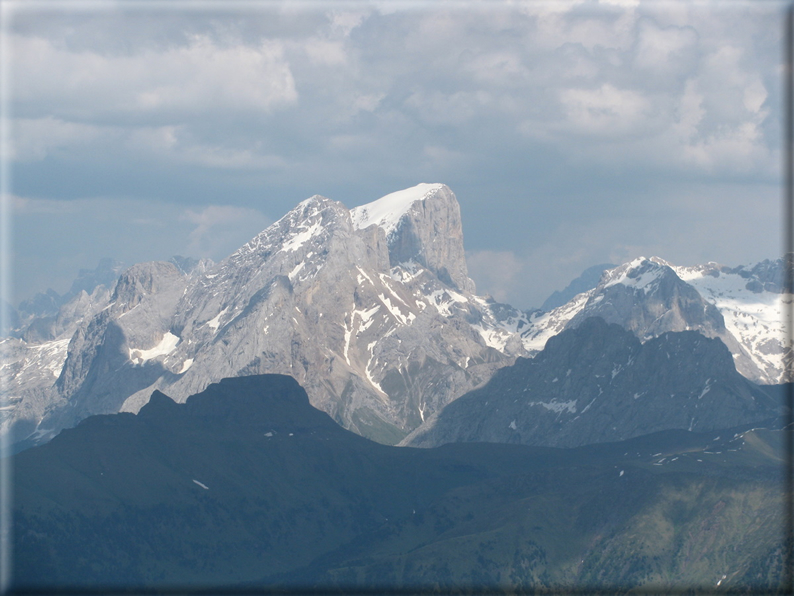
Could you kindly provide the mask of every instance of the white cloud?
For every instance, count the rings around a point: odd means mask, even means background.
[[[548,17],[552,15],[558,15],[570,12],[574,8],[583,4],[586,0],[546,0],[544,1],[526,0],[515,3],[522,13],[536,17]]]
[[[346,63],[347,58],[343,44],[341,42],[318,38],[313,38],[301,42],[300,45],[306,53],[312,63],[316,65],[342,65]]]
[[[102,151],[105,155],[125,149],[140,159],[166,160],[170,162],[222,169],[262,170],[279,169],[287,165],[281,156],[261,152],[259,145],[243,148],[214,145],[192,138],[186,126],[169,125],[156,127],[142,126],[138,127],[104,126],[66,121],[51,117],[37,119],[20,119],[13,121],[11,145],[4,153],[6,157],[18,163],[41,161],[49,155],[60,152],[66,154],[77,150]]]
[[[762,142],[762,135],[758,125],[752,122],[744,122],[734,126],[726,127],[713,134],[707,136],[682,147],[681,164],[694,164],[710,172],[729,168],[736,172],[753,172],[763,168],[773,175],[778,170],[775,158],[775,152],[769,150]]]
[[[654,71],[663,70],[673,70],[680,71],[682,67],[679,62],[682,58],[689,57],[694,64],[696,56],[687,56],[696,49],[697,41],[697,33],[692,27],[661,27],[651,19],[643,19],[640,23],[634,62],[636,66]]]
[[[578,44],[590,51],[597,49],[613,49],[628,50],[634,42],[637,13],[632,6],[620,6],[615,3],[606,10],[582,11],[574,14],[572,10],[585,3],[577,1],[572,2],[530,3],[522,5],[523,12],[534,19],[532,36],[529,42],[536,48],[544,50],[553,50],[567,44]]]
[[[339,11],[332,11],[330,14],[332,28],[336,31],[341,33],[345,37],[349,37],[350,33],[356,28],[360,26],[369,13],[361,12]]]
[[[605,5],[609,5],[618,6],[625,8],[632,8],[636,7],[640,5],[640,0],[598,0],[599,4]]]
[[[113,54],[96,51],[72,51],[47,39],[18,35],[10,39],[14,61],[14,100],[23,110],[52,110],[54,115],[92,117],[98,114],[145,113],[176,110],[194,113],[212,109],[228,109],[267,112],[296,102],[298,97],[294,79],[284,56],[282,42],[265,40],[257,45],[221,45],[206,36],[193,36],[188,43],[157,50],[146,48],[131,54]]]
[[[377,108],[385,97],[385,93],[376,93],[374,94],[362,94],[357,96],[353,102],[353,108],[357,111],[373,112]]]
[[[285,168],[287,163],[282,157],[275,155],[261,154],[253,150],[229,148],[200,144],[196,144],[187,148],[179,157],[183,162],[212,168],[229,169],[242,169],[259,171]]]
[[[73,213],[79,210],[81,205],[80,201],[69,201],[23,197],[12,195],[7,195],[2,198],[9,200],[14,215],[30,215],[39,214],[58,215],[66,213]]]
[[[475,81],[486,84],[513,87],[528,79],[530,72],[524,65],[520,53],[504,51],[493,51],[480,54],[472,58],[467,65],[467,69],[472,75]]]
[[[608,137],[621,134],[636,134],[638,125],[642,124],[649,110],[650,103],[641,93],[628,89],[620,89],[606,83],[595,89],[569,89],[561,91],[560,98],[566,113],[570,132]]]
[[[113,127],[101,126],[76,122],[69,122],[50,116],[42,118],[25,118],[13,120],[11,146],[4,150],[4,157],[17,162],[25,162],[40,161],[52,152],[78,146],[85,146],[119,136],[119,130]]]
[[[682,141],[688,142],[698,135],[698,127],[702,120],[705,114],[703,107],[703,95],[697,90],[697,82],[693,79],[689,79],[686,84],[684,91],[678,103],[678,106],[675,112],[677,119],[675,127]]]
[[[460,92],[448,94],[437,91],[416,90],[406,99],[405,104],[410,107],[416,109],[419,116],[423,121],[433,125],[444,124],[451,124],[460,125],[473,118],[492,102],[489,93],[482,90],[474,92]]]
[[[165,158],[172,162],[222,169],[265,170],[283,168],[286,164],[285,160],[279,156],[260,152],[258,147],[248,148],[227,147],[219,145],[211,145],[191,138],[185,126],[164,126],[160,127],[145,127],[134,129],[127,134],[126,145],[132,150],[138,152],[143,156]]]
[[[768,97],[767,89],[759,79],[755,79],[744,89],[743,100],[744,105],[747,110],[755,114],[759,114]]]

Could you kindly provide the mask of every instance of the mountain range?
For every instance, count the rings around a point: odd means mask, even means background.
[[[791,353],[782,325],[784,259],[731,268],[715,264],[679,268],[659,258],[640,258],[587,276],[567,292],[580,291],[552,310],[524,312],[477,293],[466,267],[460,209],[452,191],[443,184],[421,184],[352,209],[320,195],[309,198],[220,263],[179,259],[133,265],[114,279],[118,265],[107,261],[93,276],[86,271],[68,295],[40,296],[20,305],[17,327],[1,342],[10,396],[2,411],[2,430],[20,449],[43,442],[91,415],[140,411],[155,390],[164,391],[179,403],[223,378],[268,373],[289,374],[305,387],[311,402],[346,428],[384,443],[395,444],[424,425],[462,395],[485,385],[501,369],[541,353],[551,338],[596,316],[623,327],[644,343],[671,332],[695,332],[722,342],[738,370],[750,382],[780,384]],[[561,403],[558,396],[538,403]]]
[[[426,448],[456,442],[497,442],[559,447],[573,447],[623,440],[670,429],[704,432],[772,418],[781,414],[782,393],[777,386],[758,386],[736,372],[732,356],[719,338],[707,338],[695,331],[666,332],[643,343],[631,332],[616,324],[609,324],[599,317],[591,317],[549,339],[543,351],[533,358],[519,358],[515,364],[502,368],[483,386],[464,395],[430,418],[407,437],[402,444]]]
[[[619,594],[641,589],[713,593],[717,586],[737,593],[775,591],[781,585],[783,561],[781,471],[781,433],[775,423],[701,433],[668,430],[625,441],[565,449],[482,443],[458,443],[430,449],[396,448],[375,443],[341,428],[326,414],[310,407],[308,396],[291,376],[267,375],[226,379],[179,404],[157,390],[139,412],[92,416],[45,444],[14,455],[13,591],[27,593],[149,591],[349,591],[499,591],[588,589]]]

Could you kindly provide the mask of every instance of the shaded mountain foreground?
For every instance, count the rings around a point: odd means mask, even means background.
[[[543,351],[532,359],[518,358],[515,364],[502,368],[483,386],[464,395],[433,416],[406,438],[403,444],[418,447],[430,447],[455,442],[499,442],[556,447],[577,447],[589,444],[623,440],[663,430],[678,429],[707,432],[774,417],[780,413],[780,386],[758,386],[737,372],[732,355],[720,339],[707,337],[696,331],[666,332],[643,343],[631,332],[614,323],[609,324],[599,317],[591,317],[549,339]]]
[[[397,448],[375,443],[344,429],[312,405],[295,379],[277,374],[224,379],[179,405],[158,390],[138,414],[123,413],[90,417],[47,443],[15,455],[13,589],[37,591],[130,588],[252,588],[257,586],[344,588],[457,590],[589,587],[625,592],[635,586],[776,589],[782,574],[781,433],[774,422],[709,432],[665,431],[620,442],[565,449],[509,444],[461,443],[430,449]]]

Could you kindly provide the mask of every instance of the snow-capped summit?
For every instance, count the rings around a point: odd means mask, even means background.
[[[785,267],[783,258],[772,261],[767,260],[751,265],[732,268],[714,263],[692,267],[673,267],[678,276],[697,290],[705,300],[716,307],[723,316],[727,331],[742,345],[743,353],[735,358],[738,369],[751,379],[766,383],[778,383],[784,381],[785,364],[792,354],[789,340],[787,348],[784,310],[792,295],[784,292]],[[756,374],[746,372],[753,369],[758,370]]]
[[[350,210],[354,227],[362,231],[374,225],[383,230],[387,241],[390,263],[393,268],[412,262],[425,267],[454,289],[475,293],[475,285],[468,275],[463,242],[462,225],[459,205],[453,193],[445,184],[422,184],[387,195],[373,202]]]
[[[766,262],[750,267],[730,268],[713,263],[692,267],[678,267],[658,257],[640,257],[604,272],[595,287],[578,295],[566,304],[549,312],[533,314],[522,336],[525,348],[535,353],[544,347],[547,340],[567,327],[576,327],[589,317],[597,316],[628,329],[644,341],[668,331],[696,330],[707,336],[721,339],[731,352],[738,371],[751,380],[762,383],[779,383],[784,381],[784,362],[792,353],[786,346],[783,312],[784,300],[790,300],[790,296],[782,293],[783,261]]]
[[[679,331],[697,329],[709,336],[724,335],[725,328],[722,316],[716,308],[704,300],[694,288],[679,278],[667,262],[657,257],[648,258],[640,257],[604,273],[601,280],[585,303],[581,311],[572,318],[569,324],[575,326],[591,316],[600,316],[610,323],[616,323],[633,332],[643,341],[669,331]]]
[[[497,369],[525,353],[519,339],[504,328],[505,315],[495,316],[492,303],[473,294],[474,285],[467,276],[459,206],[453,192],[445,185],[422,185],[388,196],[350,212],[342,203],[317,195],[307,199],[218,264],[186,276],[171,264],[149,263],[136,266],[123,275],[113,302],[96,315],[89,315],[71,339],[66,361],[58,369],[58,381],[51,388],[47,412],[20,422],[17,411],[9,414],[5,425],[16,424],[21,438],[45,438],[91,414],[124,411],[137,412],[158,388],[180,401],[222,378],[265,373],[290,374],[305,387],[313,403],[345,426],[383,442],[396,442],[433,412],[488,378]],[[366,226],[364,212],[376,218]]]
[[[604,276],[599,283],[600,287],[605,288],[620,284],[624,286],[641,290],[645,293],[652,292],[671,267],[667,261],[657,257],[646,258],[641,256],[606,272]]]
[[[416,202],[425,200],[431,197],[445,185],[438,183],[421,183],[413,187],[391,193],[373,202],[351,209],[350,213],[354,226],[358,229],[362,229],[372,225],[376,225],[383,229],[387,237],[393,233],[399,224],[401,219]]]
[[[753,381],[780,383],[785,360],[791,356],[782,334],[782,304],[791,297],[782,293],[782,260],[733,269],[715,265],[679,268],[659,258],[639,258],[604,271],[598,284],[549,312],[526,313],[476,294],[466,268],[460,208],[452,191],[444,184],[421,184],[349,210],[341,203],[316,194],[303,202],[218,264],[142,263],[123,272],[113,291],[102,286],[63,305],[49,334],[33,333],[45,323],[38,318],[3,343],[10,399],[0,412],[0,432],[13,432],[15,441],[39,442],[93,414],[140,410],[156,388],[181,401],[222,378],[269,373],[289,374],[305,387],[313,403],[350,429],[384,442],[396,442],[460,395],[488,380],[498,368],[541,351],[550,337],[595,315],[626,328],[643,342],[668,331],[694,330],[721,340],[731,352],[738,371]]]

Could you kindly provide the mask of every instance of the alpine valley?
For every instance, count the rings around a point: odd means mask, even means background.
[[[634,589],[777,590],[785,576],[782,405],[793,351],[786,339],[783,312],[791,293],[782,280],[792,257],[745,266],[676,266],[656,257],[591,268],[538,310],[525,312],[478,294],[466,267],[460,208],[452,191],[444,184],[421,184],[352,209],[323,196],[310,197],[220,263],[181,258],[122,267],[109,259],[81,275],[65,296],[50,291],[19,304],[1,344],[9,398],[2,407],[2,434],[14,447],[13,588],[23,592],[213,589],[418,591],[584,589],[622,593]]]

